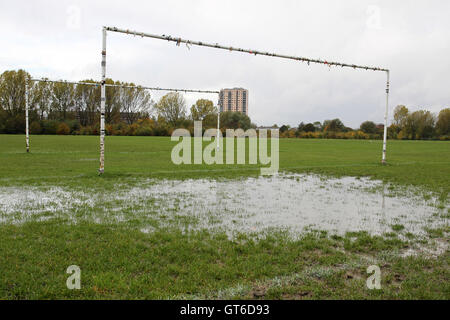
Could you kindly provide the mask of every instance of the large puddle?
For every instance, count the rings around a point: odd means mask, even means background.
[[[150,232],[158,227],[178,227],[183,229],[196,230],[206,228],[212,230],[222,230],[231,235],[237,232],[256,233],[277,229],[288,230],[296,235],[308,229],[325,230],[335,234],[342,234],[348,231],[367,231],[373,234],[381,234],[392,231],[393,224],[404,232],[422,235],[425,229],[447,225],[449,208],[441,205],[439,209],[435,198],[424,199],[417,190],[403,190],[400,195],[378,181],[350,177],[329,179],[314,175],[287,174],[270,177],[247,178],[236,180],[186,180],[182,181],[149,179],[140,181],[133,181],[134,188],[123,183],[114,194],[85,189],[73,190],[57,187],[44,189],[35,187],[26,188],[0,187],[0,222],[5,223],[21,223],[32,220],[40,221],[57,217],[72,223],[87,220],[99,223],[131,223],[136,226],[143,232]]]

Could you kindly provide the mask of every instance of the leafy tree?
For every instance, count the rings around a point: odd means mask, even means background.
[[[186,103],[184,98],[181,94],[172,92],[163,96],[160,100],[155,107],[158,116],[163,118],[171,125],[175,126],[179,120],[186,118]]]
[[[412,113],[408,115],[405,126],[402,131],[411,139],[431,138],[434,133],[434,126],[435,120],[431,112],[423,110],[419,110]]]
[[[206,115],[205,115],[203,119],[203,128],[212,128],[217,127],[217,113],[210,113]]]
[[[338,132],[346,130],[344,125],[340,119],[334,119],[332,120],[325,120],[322,126],[324,131]]]
[[[350,132],[354,130],[350,127],[344,126],[345,127],[341,130],[344,132]]]
[[[204,99],[200,99],[196,101],[196,103],[191,107],[190,112],[191,110],[191,116],[192,120],[203,120],[207,115],[212,114],[216,114],[217,112],[216,107],[215,109],[213,102],[210,100]]]
[[[408,108],[403,105],[398,105],[394,110],[394,124],[395,124],[402,129],[403,129],[405,125],[409,115],[409,111]]]
[[[304,130],[304,126],[305,126],[304,122],[302,122],[298,125],[297,130],[299,132],[305,131]]]
[[[436,124],[436,130],[439,135],[449,135],[450,133],[450,108],[445,108],[447,109],[442,109],[439,113],[438,118]]]
[[[233,129],[241,128],[244,130],[246,130],[252,127],[252,125],[250,119],[246,114],[240,112],[236,112],[229,111],[220,113],[220,123],[222,128],[226,128]]]
[[[62,122],[58,125],[56,132],[59,135],[66,135],[70,134],[70,130],[69,126],[66,123]]]
[[[42,129],[39,122],[35,121],[31,123],[30,128],[30,133],[33,134],[38,134],[42,133]]]
[[[375,123],[371,121],[364,121],[360,126],[360,130],[364,132],[365,133],[369,134],[373,134],[377,133],[377,127]]]
[[[316,131],[321,131],[323,130],[322,125],[320,121],[317,121],[312,124],[316,127]]]
[[[46,134],[56,134],[60,123],[58,121],[54,120],[44,120],[43,122],[42,120],[43,128],[43,133]]]
[[[0,133],[7,133],[6,128],[6,122],[8,118],[8,116],[5,110],[2,109],[1,104],[0,106]]]
[[[314,132],[316,131],[316,127],[313,123],[309,123],[305,125],[304,124],[303,131],[306,132]]]
[[[280,130],[281,133],[283,133],[289,130],[290,128],[290,126],[288,125],[282,125],[279,130]]]
[[[81,127],[79,121],[77,120],[67,120],[65,123],[69,126],[70,130],[71,133],[79,131]]]
[[[400,133],[401,129],[400,127],[393,123],[388,127],[387,135],[388,134],[388,139],[398,139],[398,134]]]

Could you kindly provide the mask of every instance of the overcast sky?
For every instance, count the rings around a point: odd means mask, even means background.
[[[30,72],[32,76],[74,80],[91,78],[99,81],[101,74],[101,27],[105,25],[226,45],[334,61],[383,67],[391,69],[391,89],[390,112],[397,104],[405,104],[412,110],[423,108],[436,112],[450,104],[450,0],[416,1],[412,0],[380,1],[351,0],[341,1],[232,1],[228,0],[182,1],[88,1],[0,0],[0,71],[22,68]],[[108,33],[107,52],[107,77],[149,86],[213,89],[243,87],[249,89],[249,116],[257,125],[286,124],[296,126],[301,122],[340,118],[347,126],[356,127],[364,120],[383,122],[386,78],[385,73],[305,64],[299,62],[198,47],[177,46],[173,43],[149,38],[138,38],[116,33]],[[218,98],[213,95],[187,95],[188,108],[198,98],[210,98],[216,103]],[[154,99],[158,99],[162,94],[154,92]]]

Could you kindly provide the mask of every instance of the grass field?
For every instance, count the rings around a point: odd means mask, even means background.
[[[337,298],[348,299],[450,299],[448,233],[450,174],[450,143],[435,141],[388,141],[388,165],[381,167],[381,141],[280,139],[280,171],[301,180],[303,176],[320,176],[322,187],[327,190],[331,178],[352,177],[380,180],[380,184],[366,192],[379,196],[381,185],[388,200],[411,196],[427,204],[433,213],[428,219],[436,218],[433,227],[423,228],[422,233],[411,233],[406,224],[391,222],[383,234],[374,234],[367,230],[350,230],[340,235],[316,226],[294,236],[281,228],[229,234],[226,229],[206,228],[208,224],[219,225],[229,212],[222,206],[198,207],[198,211],[209,213],[205,218],[191,208],[185,215],[186,202],[192,205],[196,200],[171,194],[170,181],[188,181],[184,187],[196,190],[211,181],[246,183],[250,179],[259,179],[259,165],[174,165],[170,158],[172,147],[177,144],[166,137],[106,137],[105,175],[97,176],[99,137],[87,136],[31,136],[31,154],[25,154],[24,137],[17,135],[0,135],[0,299],[156,299],[184,298],[305,299]],[[382,273],[382,290],[368,290],[366,285],[368,265],[379,265]],[[66,267],[77,264],[81,269],[81,290],[68,290],[66,286]],[[245,209],[236,207],[232,213],[243,222]],[[164,189],[159,198],[155,196],[155,189]]]

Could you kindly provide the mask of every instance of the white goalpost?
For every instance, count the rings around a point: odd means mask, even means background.
[[[106,86],[105,82],[106,78],[106,40],[108,31],[126,34],[128,35],[144,37],[174,42],[178,45],[184,43],[188,48],[193,45],[224,50],[242,52],[257,55],[267,56],[277,58],[294,60],[302,62],[326,65],[330,67],[335,66],[374,71],[385,72],[387,77],[386,86],[386,105],[384,119],[383,150],[382,148],[382,164],[386,164],[387,125],[388,121],[389,97],[389,79],[390,73],[389,69],[377,67],[352,64],[300,57],[260,51],[259,50],[245,49],[229,46],[224,46],[217,43],[213,44],[200,41],[189,40],[178,37],[174,37],[166,35],[158,35],[113,27],[104,26],[102,30],[102,72],[101,83],[102,87],[101,92],[101,108],[100,131],[100,167],[99,172],[101,175],[104,171],[104,148],[105,126],[105,118]]]
[[[132,89],[141,89],[153,91],[177,92],[192,93],[198,93],[215,94],[219,95],[220,91],[208,90],[193,89],[173,88],[163,88],[159,87],[139,86],[126,85],[114,84],[109,84],[101,83],[103,84],[88,82],[81,82],[61,80],[52,80],[44,78],[39,79],[37,78],[32,78],[29,82],[38,82],[61,83],[77,85],[83,85],[99,87],[99,86],[106,87],[114,87]],[[30,151],[29,114],[29,90],[27,80],[25,86],[25,113],[26,127],[25,131],[26,141],[26,152],[29,153]],[[219,122],[220,110],[218,107],[218,120],[217,131],[219,134]],[[219,141],[216,146],[219,148]],[[102,114],[104,117],[104,109],[103,110]],[[103,127],[103,135],[104,133],[104,125]],[[103,145],[104,143],[104,136],[103,138]],[[103,121],[104,124],[104,118]]]

